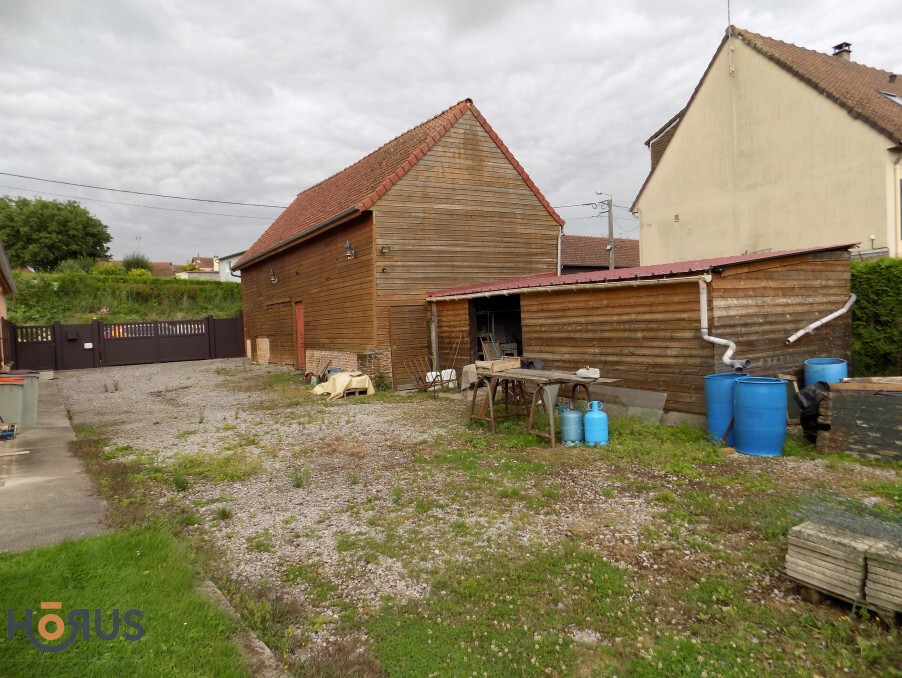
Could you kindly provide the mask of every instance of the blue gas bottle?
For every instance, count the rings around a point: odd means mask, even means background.
[[[603,404],[599,401],[590,401],[588,404],[589,408],[584,416],[585,443],[590,446],[601,445],[606,445],[609,439],[608,426],[608,415],[602,410]]]
[[[583,444],[583,414],[577,410],[566,409],[560,411],[561,425],[561,442],[565,445],[571,446]]]

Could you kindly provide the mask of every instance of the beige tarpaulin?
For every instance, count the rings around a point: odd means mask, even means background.
[[[366,395],[374,394],[375,390],[369,376],[357,371],[354,372],[339,372],[332,375],[327,382],[322,383],[316,386],[312,391],[313,395],[329,394],[329,399],[337,399],[343,397],[347,389],[366,389]]]

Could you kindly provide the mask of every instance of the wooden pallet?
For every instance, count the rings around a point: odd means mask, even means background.
[[[902,613],[902,547],[890,542],[812,521],[807,521],[790,529],[785,564],[785,573],[790,579],[809,589],[879,613],[889,620]]]

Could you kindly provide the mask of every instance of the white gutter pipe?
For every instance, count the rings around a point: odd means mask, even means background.
[[[727,350],[722,357],[722,362],[732,367],[736,373],[740,373],[751,366],[751,360],[738,360],[731,359],[736,349],[736,345],[732,342],[721,338],[710,336],[708,332],[707,291],[707,285],[711,280],[711,276],[707,275],[698,280],[701,326],[701,335],[703,340],[718,345],[727,347]]]
[[[849,298],[843,307],[819,320],[813,322],[789,337],[784,341],[787,345],[791,344],[803,336],[812,332],[816,329],[845,313],[850,309],[857,299],[856,294],[851,294]]]

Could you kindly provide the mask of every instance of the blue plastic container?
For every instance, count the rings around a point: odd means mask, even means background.
[[[587,404],[589,408],[583,417],[585,440],[586,445],[591,446],[602,445],[607,445],[609,439],[608,422],[608,415],[602,411],[603,405],[600,401],[591,401]]]
[[[565,445],[573,446],[582,444],[583,440],[583,417],[582,413],[576,410],[568,409],[561,412],[561,442]]]
[[[780,456],[786,436],[787,398],[786,381],[782,379],[762,377],[750,377],[746,376],[735,380],[734,405],[735,450],[743,454],[759,456]]]
[[[327,371],[327,375],[331,376],[331,375],[342,372],[342,368],[336,367],[330,367],[325,371]]]
[[[804,366],[804,385],[807,387],[819,381],[823,381],[827,383],[837,383],[842,379],[848,377],[848,366],[846,361],[838,358],[813,358],[805,361]]]
[[[734,434],[732,428],[724,441],[725,435],[734,416],[734,387],[736,379],[748,375],[732,373],[711,374],[705,377],[705,390],[707,429],[709,437],[712,442],[719,444],[723,441],[726,445],[732,447],[734,443]]]

